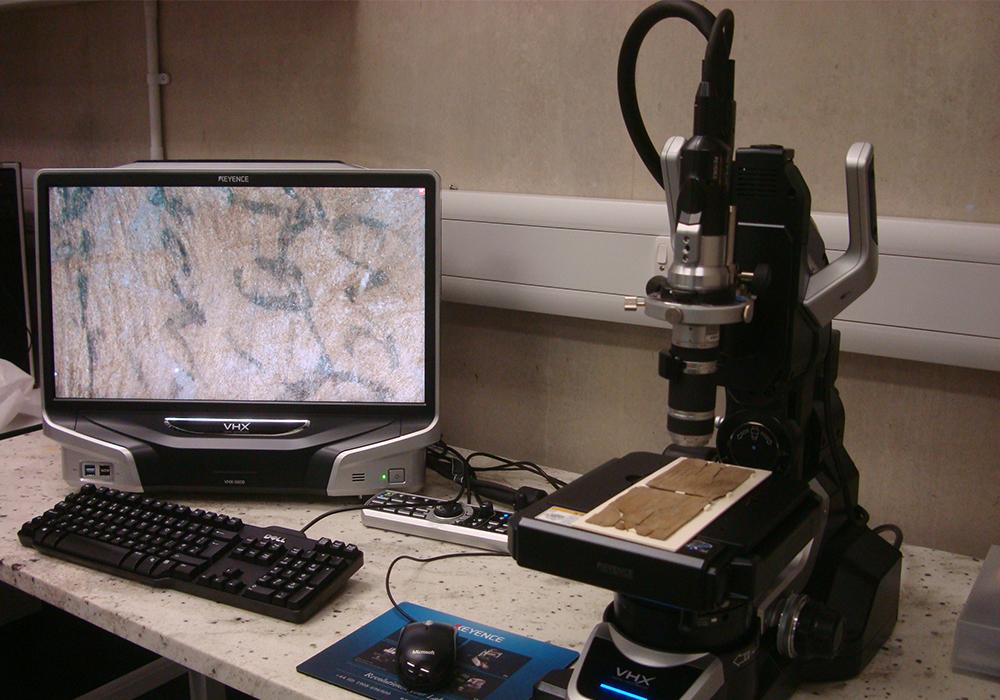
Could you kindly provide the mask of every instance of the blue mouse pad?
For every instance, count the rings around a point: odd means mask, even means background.
[[[400,605],[417,621],[431,620],[449,624],[457,628],[457,659],[455,677],[447,687],[439,691],[421,692],[407,690],[397,679],[395,669],[395,647],[399,631],[408,622],[396,609],[391,609],[298,666],[300,672],[371,698],[394,700],[425,698],[445,700],[522,700],[531,696],[534,685],[549,671],[568,667],[579,656],[576,652],[409,603]]]

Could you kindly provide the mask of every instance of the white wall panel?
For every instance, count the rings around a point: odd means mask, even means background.
[[[568,197],[449,191],[443,197],[443,292],[444,300],[600,320],[656,326],[645,314],[623,311],[622,296],[640,294],[647,279],[656,272],[655,251],[665,239],[666,206],[660,203]],[[884,217],[879,219],[880,252],[879,275],[871,289],[837,318],[845,349],[854,352],[1000,371],[1000,225]],[[817,212],[814,216],[832,258],[837,257],[847,244],[847,216]]]

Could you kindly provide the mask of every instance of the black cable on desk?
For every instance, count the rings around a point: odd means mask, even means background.
[[[460,488],[457,494],[446,502],[451,503],[458,502],[468,490],[471,498],[471,482],[473,478],[472,469],[466,457],[459,452],[454,448],[446,444],[443,440],[440,440],[432,446],[440,451],[441,456],[447,456],[458,461],[462,467],[461,474]]]
[[[327,511],[317,516],[300,529],[300,530],[304,535],[307,530],[318,522],[326,518],[326,517],[340,513],[360,510],[364,508],[366,504],[361,504],[354,506],[347,506],[340,508]]]
[[[466,461],[471,465],[471,461],[475,458],[479,457],[491,459],[501,463],[497,465],[486,467],[473,467],[473,472],[523,470],[534,474],[546,480],[552,487],[557,489],[566,485],[565,482],[550,475],[546,472],[538,465],[532,462],[524,460],[510,460],[499,456],[484,452],[475,452],[470,454],[466,457]]]
[[[496,552],[459,552],[423,558],[415,557],[408,555],[402,555],[395,558],[390,564],[386,572],[385,579],[385,591],[393,607],[406,619],[410,622],[417,622],[414,618],[401,608],[393,596],[390,587],[390,575],[395,565],[402,560],[408,560],[420,563],[427,563],[450,558],[465,557],[487,556],[494,557],[509,557],[510,555],[506,553]]]
[[[555,489],[565,486],[565,482],[549,474],[536,463],[525,460],[516,460],[505,458],[488,452],[476,451],[464,456],[442,440],[429,448],[431,454],[440,458],[446,457],[459,463],[462,475],[471,470],[473,476],[472,483],[464,483],[465,487],[474,490],[475,484],[475,476],[478,472],[523,470],[536,475],[544,479]],[[472,465],[473,459],[489,459],[499,463],[491,466],[481,467]],[[442,474],[455,481],[454,476],[459,472],[453,464],[451,475]]]

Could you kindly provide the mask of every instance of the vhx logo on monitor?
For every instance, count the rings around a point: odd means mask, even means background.
[[[223,427],[226,432],[250,432],[250,423],[246,422],[222,422]]]
[[[218,175],[218,181],[222,183],[238,183],[249,184],[250,180],[249,175]]]

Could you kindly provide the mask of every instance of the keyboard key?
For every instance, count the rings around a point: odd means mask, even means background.
[[[58,543],[58,550],[65,553],[112,566],[118,566],[129,551],[123,547],[101,542],[83,537],[72,533],[67,535]]]
[[[189,564],[180,563],[171,570],[171,576],[178,579],[189,580],[193,578],[196,572],[195,567]]]
[[[133,571],[145,557],[144,553],[133,551],[128,554],[121,562],[120,567],[129,571]]]
[[[271,588],[255,584],[246,589],[243,595],[251,599],[264,602],[268,602],[275,591]]]
[[[152,570],[151,575],[154,578],[161,578],[167,575],[176,564],[176,562],[171,559],[162,559],[158,565]]]
[[[136,573],[143,575],[149,575],[154,568],[160,563],[160,558],[153,556],[147,556],[136,568]]]
[[[313,575],[313,576],[310,580],[310,584],[317,587],[321,587],[328,581],[334,577],[335,573],[333,568],[326,567],[322,569]]]
[[[317,589],[310,587],[305,587],[293,594],[288,599],[288,607],[292,609],[299,609],[305,606],[315,593]]]
[[[48,547],[56,547],[58,543],[67,533],[67,532],[61,529],[54,529],[45,536],[42,542],[42,545]]]
[[[173,558],[180,563],[185,564],[189,564],[195,567],[200,567],[207,563],[206,559],[185,554],[177,554]]]
[[[227,542],[213,540],[201,551],[200,555],[211,561],[213,561],[229,546]]]

